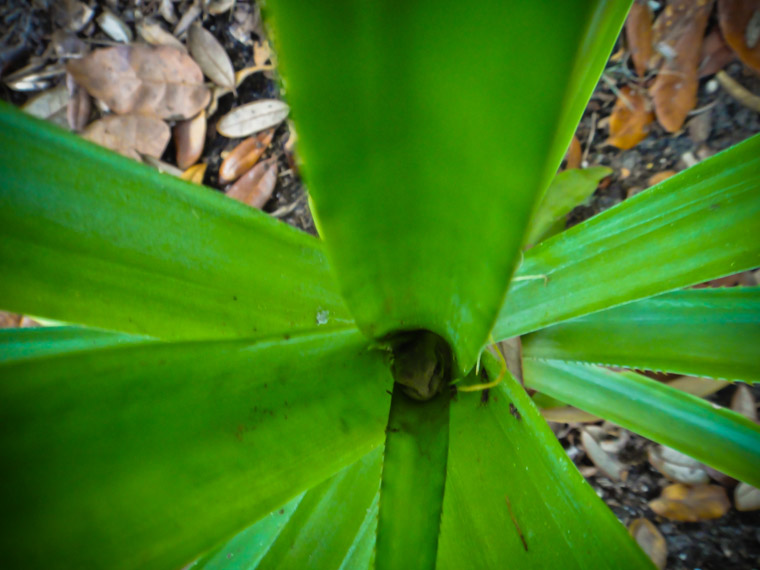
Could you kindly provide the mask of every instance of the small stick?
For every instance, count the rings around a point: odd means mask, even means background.
[[[588,139],[583,154],[581,158],[581,167],[587,166],[588,162],[587,161],[591,146],[595,135],[597,119],[597,113],[592,111],[591,122],[591,127]]]

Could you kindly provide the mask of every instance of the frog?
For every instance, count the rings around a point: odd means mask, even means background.
[[[420,401],[426,401],[435,397],[447,382],[447,373],[449,366],[446,358],[448,351],[445,342],[436,334],[426,331],[406,335],[394,345],[393,352],[394,356],[392,370],[395,381],[401,386],[403,391],[408,397]]]

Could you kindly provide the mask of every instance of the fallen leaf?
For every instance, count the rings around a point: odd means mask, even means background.
[[[51,4],[51,10],[53,18],[54,27],[63,29],[68,32],[79,32],[90,22],[94,14],[94,10],[85,3],[77,0],[66,0],[52,3]]]
[[[122,43],[130,43],[133,39],[133,35],[131,30],[123,21],[108,10],[104,9],[100,16],[96,20],[100,29],[113,40]]]
[[[198,0],[194,0],[193,4],[188,8],[185,11],[177,23],[172,33],[177,37],[180,37],[202,13],[202,8],[200,3]]]
[[[23,315],[18,327],[23,328],[38,328],[44,326],[39,322],[29,317],[29,316]]]
[[[650,508],[658,515],[674,520],[685,522],[697,522],[701,520],[716,519],[722,517],[730,509],[730,503],[724,487],[715,485],[705,485],[689,486],[677,483],[664,488],[659,498],[649,502]]]
[[[3,311],[0,311],[0,328],[14,328],[18,327],[21,319],[21,315],[16,314]]]
[[[177,17],[174,8],[172,0],[160,0],[159,11],[161,15],[168,23],[175,24],[177,21]]]
[[[742,62],[756,71],[760,73],[760,31],[760,0],[718,0],[718,17],[719,25],[725,41],[738,56]]]
[[[254,47],[254,64],[260,67],[266,65],[266,62],[274,56],[268,41],[264,40],[265,41],[256,42],[253,47]]]
[[[712,394],[727,386],[730,382],[714,379],[689,376],[683,376],[667,382],[667,385],[671,387],[699,397],[704,397]]]
[[[699,79],[714,74],[722,69],[736,57],[734,53],[724,40],[719,30],[715,27],[703,40],[698,73]]]
[[[721,85],[730,95],[744,106],[756,112],[760,113],[760,96],[754,94],[750,92],[743,86],[731,77],[724,71],[720,71],[715,75]]]
[[[754,397],[749,387],[745,384],[738,384],[731,400],[731,409],[754,422],[758,422],[757,407]]]
[[[125,156],[139,160],[141,154],[158,158],[162,155],[168,143],[170,136],[170,130],[167,124],[155,117],[143,115],[109,115],[89,125],[82,134],[83,137],[102,146],[109,148]]]
[[[627,473],[627,469],[625,465],[619,461],[615,456],[604,451],[594,437],[584,428],[581,432],[581,437],[582,443],[590,460],[609,478],[615,480],[625,480]]]
[[[289,112],[289,106],[280,100],[266,99],[246,104],[235,108],[218,120],[217,131],[224,136],[231,138],[245,137],[275,126],[282,122],[287,116]]]
[[[234,5],[236,0],[212,0],[208,5],[207,10],[210,14],[214,15],[218,15],[226,12],[230,10]]]
[[[665,170],[650,176],[647,182],[649,187],[653,186],[660,183],[678,173],[673,170]]]
[[[254,137],[247,138],[238,144],[226,157],[222,163],[219,172],[219,179],[220,183],[225,184],[236,180],[243,174],[255,165],[271,143],[274,133],[274,129],[269,129],[258,134]]]
[[[183,172],[180,178],[189,182],[201,185],[203,181],[207,167],[207,163],[200,163],[192,166]]]
[[[707,109],[707,110],[696,115],[688,121],[687,126],[690,139],[696,143],[701,143],[708,140],[712,127],[712,122],[711,109]]]
[[[227,192],[227,196],[256,208],[262,208],[270,198],[277,182],[277,160],[273,158],[257,164],[240,178]]]
[[[227,52],[213,35],[198,24],[194,24],[190,28],[188,34],[188,46],[193,57],[207,77],[217,85],[231,89],[235,88],[235,72]]]
[[[605,143],[624,150],[632,148],[646,137],[648,133],[648,125],[653,122],[655,116],[650,107],[648,99],[642,92],[635,90],[627,86],[620,88],[620,95],[616,102],[609,120],[609,131],[610,135]]]
[[[652,43],[652,15],[648,3],[644,0],[636,0],[632,5],[625,23],[626,36],[631,55],[637,74],[641,77],[645,76],[651,59],[653,54]]]
[[[648,449],[648,458],[650,463],[661,473],[671,480],[677,482],[687,484],[701,484],[709,482],[709,477],[702,464],[698,461],[690,457],[671,448],[663,446],[654,446]]]
[[[183,174],[182,170],[175,166],[148,155],[142,155],[143,162],[157,169],[162,173],[166,173],[181,178]]]
[[[197,63],[181,50],[170,46],[151,46],[136,44],[99,49],[81,59],[68,62],[67,69],[82,86],[93,96],[101,100],[116,114],[136,113],[153,114],[166,119],[185,119],[194,116],[209,103],[211,92],[203,83],[203,74]]]
[[[202,154],[205,142],[207,124],[205,112],[202,110],[193,118],[178,122],[173,129],[176,151],[177,163],[179,167],[184,170],[196,163]]]
[[[661,570],[665,569],[667,558],[667,545],[663,536],[655,525],[650,521],[644,518],[637,518],[632,521],[628,528],[630,534],[649,557],[657,568]]]
[[[574,134],[572,137],[565,156],[566,162],[566,169],[574,169],[579,167],[581,163],[582,153],[580,142]]]
[[[734,492],[734,501],[736,509],[740,511],[750,511],[760,509],[760,489],[743,482],[740,482],[737,486]]]
[[[137,32],[143,40],[149,44],[154,45],[167,45],[175,47],[183,51],[187,51],[184,45],[174,36],[162,27],[159,22],[150,18],[147,18],[136,24]]]
[[[66,80],[66,85],[70,96],[67,107],[67,121],[69,126],[73,131],[78,132],[84,129],[89,122],[91,111],[91,101],[90,97],[86,91],[76,83],[71,75],[67,73]]]
[[[688,114],[696,105],[697,100],[698,78],[697,69],[705,30],[712,6],[714,0],[674,0],[665,7],[655,23],[655,40],[657,49],[662,55],[662,65],[654,82],[649,91],[654,103],[655,112],[659,123],[669,132],[677,132],[682,126]]]
[[[70,96],[66,85],[61,85],[43,92],[26,102],[21,108],[25,112],[36,117],[53,122],[53,123],[68,129],[68,124],[66,116],[67,108]]]

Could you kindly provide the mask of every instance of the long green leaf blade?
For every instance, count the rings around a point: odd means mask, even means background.
[[[504,296],[534,203],[548,184],[559,163],[581,109],[609,53],[629,2],[575,1],[556,2],[551,8],[533,2],[486,0],[474,5],[457,1],[376,2],[338,1],[323,3],[280,0],[272,2],[281,58],[308,179],[329,253],[347,303],[361,330],[375,338],[403,330],[427,329],[440,335],[452,346],[461,371],[471,368],[485,343]],[[331,57],[314,58],[315,45]]]
[[[461,394],[451,407],[450,456],[438,560],[438,569],[484,568],[561,569],[611,568],[616,570],[651,567],[647,558],[577,470],[521,386],[508,375],[502,383],[491,389],[486,404],[481,393]],[[492,379],[498,375],[499,369],[488,353],[484,353],[484,363]]]
[[[388,425],[382,476],[377,534],[376,563],[377,570],[422,570],[435,568],[446,475],[449,431],[449,394],[442,393],[426,403],[413,400],[405,394],[397,383],[394,388]]]
[[[535,358],[566,360],[725,379],[760,382],[760,287],[725,289],[694,289],[669,293],[580,317],[539,331],[523,338],[523,354]]]
[[[524,377],[526,385],[588,412],[618,424],[657,442],[674,448],[727,474],[755,486],[760,486],[760,427],[738,413],[714,405],[699,398],[638,374],[627,372],[618,373],[593,366],[560,361],[524,358]]]
[[[276,333],[346,325],[350,321],[317,240],[206,188],[193,185],[131,161],[0,103],[0,266],[0,308],[108,329],[169,339],[181,339],[264,336]]]
[[[492,333],[497,340],[523,334],[564,320],[758,266],[760,260],[760,183],[760,134],[699,164],[575,227],[546,241],[529,251],[517,273],[522,279],[513,282]]]
[[[354,331],[281,340],[168,343],[97,350],[0,364],[0,455],[4,464],[0,503],[3,531],[0,544],[7,567],[177,568],[382,444],[390,401],[390,377],[383,353],[367,350],[363,336]]]
[[[286,526],[259,565],[259,569],[338,568],[348,553],[379,490],[382,461],[382,448],[380,447],[323,483],[308,491]]]
[[[374,550],[376,543],[376,534],[379,505],[379,491],[369,509],[350,549],[340,567],[339,570],[345,570],[374,569]]]

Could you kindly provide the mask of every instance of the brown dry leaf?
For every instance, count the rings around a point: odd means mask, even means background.
[[[219,179],[220,183],[225,184],[236,180],[243,174],[254,166],[258,161],[271,143],[274,133],[274,129],[269,129],[258,134],[254,137],[247,138],[237,145],[226,157],[222,163],[219,170]]]
[[[704,38],[700,58],[700,65],[698,71],[699,79],[711,75],[722,69],[729,63],[735,59],[735,55],[731,48],[727,45],[718,29],[715,28]]]
[[[183,172],[180,178],[189,182],[201,185],[203,181],[207,167],[207,163],[200,163],[192,166]]]
[[[246,104],[233,109],[218,120],[217,131],[224,136],[231,138],[245,137],[275,126],[282,122],[287,116],[289,112],[289,106],[282,101],[271,99],[265,99]]]
[[[646,137],[648,133],[648,126],[654,119],[654,114],[650,108],[648,99],[642,92],[636,91],[630,87],[625,86],[620,89],[620,96],[616,102],[609,120],[609,129],[610,135],[605,143],[624,150],[632,148]]]
[[[760,33],[760,0],[718,0],[718,18],[721,31],[726,42],[744,63],[756,71],[760,72]]]
[[[230,58],[222,46],[214,36],[198,24],[194,24],[188,31],[188,46],[193,57],[207,77],[218,86],[235,90],[235,73]]]
[[[177,164],[183,170],[196,163],[202,154],[205,142],[207,122],[205,112],[203,110],[193,118],[178,122],[173,129],[174,140],[175,140]]]
[[[102,146],[109,148],[123,155],[140,161],[140,154],[152,156],[158,158],[163,154],[170,138],[170,130],[167,124],[155,117],[150,116],[134,115],[109,115],[89,125],[82,134],[83,137]]]
[[[202,11],[201,3],[197,0],[194,0],[193,4],[184,12],[173,30],[173,34],[177,37],[179,37],[186,32],[192,23],[201,15]]]
[[[144,41],[152,45],[167,45],[175,47],[183,51],[187,51],[184,45],[174,36],[162,27],[159,22],[150,18],[147,18],[136,24],[137,32]]]
[[[664,488],[659,498],[649,502],[650,508],[658,515],[674,520],[685,522],[696,522],[703,520],[720,518],[729,510],[731,506],[724,487],[716,485],[705,485],[689,486],[677,483]]]
[[[625,480],[627,473],[627,469],[625,465],[619,461],[615,456],[604,451],[594,437],[584,428],[581,432],[581,438],[583,446],[589,458],[608,478],[615,480]]]
[[[84,129],[89,122],[91,110],[91,101],[90,97],[86,91],[76,83],[71,75],[67,73],[66,80],[66,84],[70,97],[67,107],[67,121],[69,126],[73,131],[78,132]]]
[[[652,14],[647,2],[644,0],[636,0],[632,6],[625,23],[626,36],[634,66],[638,75],[644,77],[653,54],[652,41]]]
[[[700,61],[701,46],[705,30],[712,6],[714,0],[673,0],[659,16],[655,25],[655,34],[656,48],[663,56],[663,63],[650,90],[657,118],[660,124],[669,132],[677,132],[682,126],[688,114],[696,105],[697,100],[698,78],[697,68]]]
[[[21,320],[21,315],[3,311],[0,311],[0,328],[14,328],[18,327]]]
[[[271,47],[268,41],[265,40],[254,43],[254,64],[260,67],[265,66],[267,61],[273,58],[273,52],[271,51]]]
[[[574,134],[569,145],[565,156],[566,162],[566,169],[574,169],[580,167],[582,155],[582,151],[580,143],[577,137]]]
[[[167,119],[186,119],[194,116],[209,103],[211,92],[203,83],[203,74],[199,66],[185,52],[170,46],[151,46],[137,44],[100,49],[81,59],[71,61],[66,65],[70,74],[93,96],[101,100],[116,114],[136,113],[151,114]]]
[[[262,208],[271,196],[277,181],[277,170],[278,170],[276,158],[273,158],[259,163],[241,177],[227,192],[227,196],[256,208]]]
[[[66,85],[60,85],[44,92],[27,101],[22,107],[22,111],[42,119],[47,120],[68,129],[68,123],[66,117],[67,108],[70,96]]]
[[[712,394],[727,386],[729,382],[715,379],[690,376],[683,376],[667,382],[667,385],[671,387],[699,397],[704,397]]]
[[[630,534],[649,557],[657,568],[661,570],[665,569],[667,558],[667,545],[663,536],[655,525],[649,520],[642,518],[637,518],[631,522],[628,529]]]
[[[671,480],[677,482],[687,484],[703,484],[709,482],[709,477],[702,464],[696,460],[671,448],[663,446],[654,446],[648,449],[648,458],[650,463],[661,473]]]
[[[750,511],[760,509],[760,489],[743,482],[740,482],[734,492],[734,501],[736,509],[740,511]]]
[[[754,397],[749,387],[745,384],[738,384],[731,400],[731,409],[754,422],[758,422],[757,407]]]
[[[105,8],[96,21],[103,32],[104,32],[114,41],[122,43],[130,43],[133,39],[133,35],[131,29],[119,18],[107,9]]]
[[[649,177],[648,182],[649,187],[653,186],[677,174],[677,172],[673,170],[666,170],[655,174]]]

